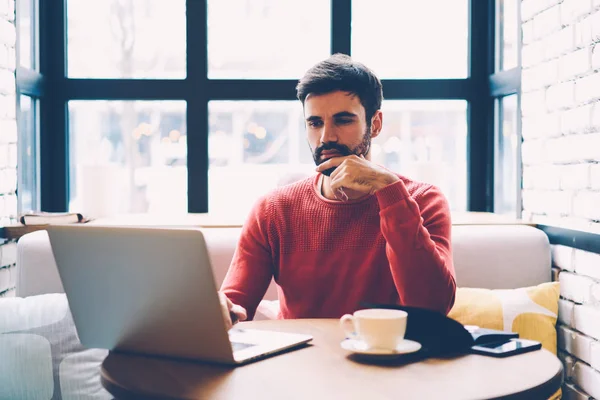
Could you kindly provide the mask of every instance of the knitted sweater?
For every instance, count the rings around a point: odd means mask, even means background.
[[[277,189],[259,200],[252,209],[245,224],[229,270],[221,288],[231,301],[244,307],[252,318],[273,277],[277,284],[280,307],[279,318],[336,318],[361,308],[362,302],[394,304],[421,307],[448,313],[454,302],[456,288],[451,249],[451,222],[448,204],[442,193],[434,186],[414,181],[402,176],[400,180],[370,195],[357,200],[345,202],[327,200],[318,189],[319,175]]]

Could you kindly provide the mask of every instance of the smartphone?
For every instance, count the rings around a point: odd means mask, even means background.
[[[471,347],[473,354],[477,354],[495,357],[506,357],[541,349],[541,343],[536,341],[521,339],[511,339],[507,341],[483,344]]]

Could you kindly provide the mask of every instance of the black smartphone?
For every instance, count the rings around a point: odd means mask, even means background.
[[[470,351],[474,354],[477,354],[495,357],[506,357],[541,349],[541,343],[536,341],[521,339],[509,339],[511,340],[473,346]]]

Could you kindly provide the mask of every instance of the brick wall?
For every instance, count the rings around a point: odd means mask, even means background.
[[[15,41],[16,37],[15,22],[15,0],[0,0],[0,227],[12,222],[17,213],[17,199],[16,195],[17,179],[17,135],[16,112],[15,83]],[[0,297],[14,295],[16,248],[16,243],[2,243],[4,239],[0,239]]]
[[[523,44],[522,57],[523,211],[524,217],[549,224],[600,232],[600,0],[523,0],[521,9]],[[553,250],[554,275],[561,283],[558,332],[559,354],[565,365],[566,383],[564,389],[566,399],[600,398],[600,255],[556,245]]]

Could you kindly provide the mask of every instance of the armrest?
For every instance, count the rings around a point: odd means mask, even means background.
[[[27,234],[21,237],[17,243],[17,272],[16,295],[20,297],[51,293],[65,293],[63,288],[52,251],[48,235],[45,229]]]

